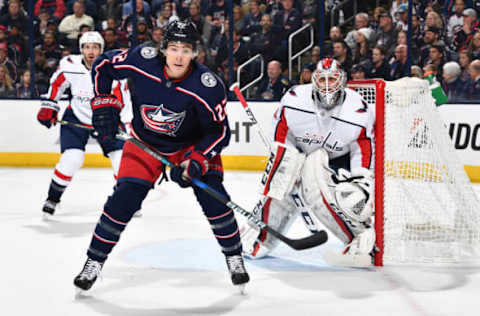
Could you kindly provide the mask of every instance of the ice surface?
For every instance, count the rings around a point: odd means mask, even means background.
[[[41,207],[50,183],[52,169],[1,168],[0,173],[0,189],[3,207],[0,212],[0,241],[1,251],[0,266],[2,285],[0,289],[0,315],[79,315],[83,316],[106,315],[118,316],[191,315],[327,315],[433,315],[479,315],[480,268],[423,268],[413,267],[366,269],[337,268],[326,265],[321,258],[322,251],[342,246],[334,237],[324,246],[304,251],[295,251],[285,246],[279,247],[268,259],[245,262],[252,281],[246,286],[247,296],[239,295],[230,282],[224,260],[190,189],[181,189],[171,182],[164,183],[152,190],[143,205],[143,218],[133,218],[103,269],[103,276],[84,297],[76,298],[72,281],[83,265],[91,234],[107,197],[112,192],[113,178],[110,169],[81,169],[76,175],[63,197],[61,207],[51,221],[42,220]],[[233,201],[250,210],[256,201],[259,173],[227,171],[225,183]],[[297,237],[309,234],[300,222],[296,221],[288,235]],[[239,221],[244,222],[242,215],[237,215]]]

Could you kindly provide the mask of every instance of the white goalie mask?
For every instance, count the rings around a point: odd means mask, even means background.
[[[95,31],[89,31],[87,32],[86,32],[80,37],[79,42],[79,46],[80,50],[82,49],[84,44],[91,43],[95,43],[100,45],[100,48],[101,52],[99,53],[103,53],[104,45],[104,40],[100,33]]]
[[[330,58],[324,58],[318,62],[317,66],[312,75],[312,97],[317,106],[329,110],[340,104],[343,100],[345,92],[347,77],[345,72],[341,67],[337,60]]]

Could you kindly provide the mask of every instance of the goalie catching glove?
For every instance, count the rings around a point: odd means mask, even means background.
[[[197,151],[186,153],[185,157],[186,159],[178,165],[171,168],[170,175],[172,181],[176,182],[183,188],[187,187],[191,185],[191,179],[194,178],[200,179],[208,170],[208,160],[201,152]]]
[[[105,95],[99,95],[95,97],[91,100],[91,106],[93,114],[92,117],[92,124],[94,128],[98,134],[98,138],[105,141],[115,141],[116,136],[120,122],[120,112],[123,107],[122,102],[117,99],[114,95],[107,94]]]
[[[44,100],[41,104],[41,107],[37,115],[37,119],[40,123],[48,128],[52,127],[51,126],[56,124],[59,110],[60,109],[56,102]]]

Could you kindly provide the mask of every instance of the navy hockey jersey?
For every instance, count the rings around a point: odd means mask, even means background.
[[[230,136],[230,131],[226,115],[225,108],[227,102],[225,88],[221,80],[202,64],[194,63],[184,78],[177,80],[169,79],[164,69],[166,65],[163,58],[156,48],[148,46],[141,45],[127,51],[115,50],[109,51],[100,56],[95,62],[92,68],[92,78],[96,95],[110,93],[111,81],[128,78],[132,97],[133,119],[132,124],[134,136],[151,145],[163,154],[171,154],[194,144],[194,149],[199,151],[209,158],[213,157],[229,144]]]

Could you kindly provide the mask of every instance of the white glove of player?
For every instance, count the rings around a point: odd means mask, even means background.
[[[240,228],[240,235],[242,243],[243,249],[243,253],[247,258],[255,259],[263,257],[270,252],[268,248],[264,246],[262,242],[259,239],[261,232],[260,228],[255,225],[249,224],[248,223]]]

